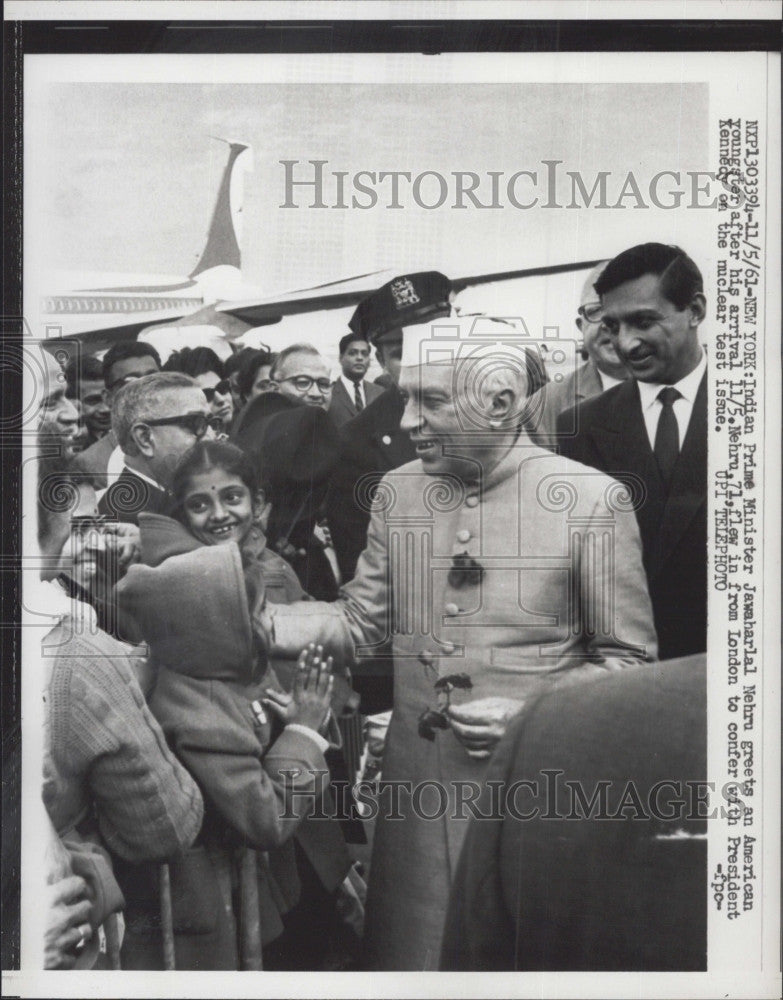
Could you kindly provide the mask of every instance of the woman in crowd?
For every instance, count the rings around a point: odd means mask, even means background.
[[[57,459],[39,459],[38,536],[43,565],[41,591],[33,599],[56,620],[42,645],[45,680],[44,802],[58,838],[71,858],[54,879],[53,901],[62,907],[66,892],[72,912],[85,916],[73,895],[74,873],[88,884],[89,915],[85,924],[57,936],[58,948],[47,947],[46,962],[61,968],[83,963],[82,949],[105,919],[124,905],[106,848],[115,858],[135,862],[163,861],[180,854],[193,842],[202,824],[203,802],[195,782],[168,749],[160,727],[146,705],[136,673],[137,661],[132,649],[99,629],[93,608],[74,595],[87,592],[101,552],[116,541],[115,526],[99,521],[93,486]],[[57,888],[67,877],[73,881]]]
[[[237,385],[244,404],[262,394],[274,391],[274,385],[270,377],[277,355],[266,349],[259,349],[243,355],[237,374]]]
[[[224,375],[229,381],[235,414],[239,413],[245,402],[239,387],[240,370],[245,362],[256,353],[256,349],[249,347],[244,347],[229,356],[224,363]]]
[[[219,434],[227,434],[230,429],[235,413],[230,381],[226,374],[223,363],[211,348],[202,346],[194,348],[183,348],[169,357],[161,370],[179,372],[191,376],[202,389],[210,405],[212,427]]]
[[[295,575],[282,558],[267,549],[259,521],[263,504],[250,463],[238,448],[220,441],[201,441],[183,459],[172,482],[178,521],[152,514],[140,516],[142,566],[134,566],[117,589],[121,606],[150,645],[158,673],[151,706],[173,747],[200,784],[206,800],[206,817],[199,846],[203,853],[199,876],[199,911],[187,913],[174,900],[179,968],[259,968],[260,946],[264,945],[264,967],[306,969],[321,968],[339,923],[335,911],[336,893],[351,865],[338,822],[307,820],[316,807],[330,816],[325,730],[346,697],[333,699],[331,661],[323,664],[318,651],[304,650],[297,664],[270,664],[257,649],[250,620],[265,592],[286,603],[303,594]],[[193,877],[172,867],[173,882],[195,885]],[[292,783],[283,772],[298,772]]]

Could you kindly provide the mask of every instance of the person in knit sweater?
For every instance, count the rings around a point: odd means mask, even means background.
[[[35,603],[57,620],[42,642],[45,701],[45,724],[43,801],[58,837],[78,854],[96,854],[89,845],[106,848],[113,856],[130,862],[163,861],[182,853],[195,839],[202,824],[203,802],[197,785],[168,748],[160,727],[146,705],[136,674],[137,657],[129,647],[98,629],[93,608],[69,595],[63,583],[65,573],[83,589],[88,584],[102,539],[98,521],[92,531],[85,531],[84,519],[97,514],[94,490],[83,476],[74,477],[68,468],[55,469],[52,462],[39,461],[39,480],[61,483],[60,504],[55,504],[53,491],[39,490],[39,544],[45,569]],[[88,939],[106,915],[106,900],[112,900],[109,911],[121,909],[124,901],[107,859],[99,868],[103,874],[100,891],[93,887],[89,928],[80,928],[80,941]],[[79,518],[77,531],[71,531],[72,517]],[[63,492],[71,502],[63,505]]]

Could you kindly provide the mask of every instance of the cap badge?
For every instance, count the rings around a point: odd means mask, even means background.
[[[411,281],[407,277],[393,282],[390,287],[396,308],[400,309],[410,305],[415,305],[421,301]]]

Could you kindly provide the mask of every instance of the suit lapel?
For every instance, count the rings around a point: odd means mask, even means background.
[[[653,572],[662,566],[683,535],[688,529],[696,513],[706,502],[707,399],[706,372],[697,393],[683,446],[673,472],[671,486],[661,525],[658,558],[652,568]]]
[[[338,393],[340,401],[351,417],[355,416],[357,413],[355,405],[344,386],[341,379],[337,379],[333,391]]]
[[[636,514],[644,549],[646,567],[653,551],[666,499],[656,460],[651,448],[641,409],[641,401],[636,381],[630,378],[618,388],[612,407],[608,410],[604,422],[592,429],[593,444],[602,457],[601,467],[621,481],[630,476],[633,495],[642,496]]]

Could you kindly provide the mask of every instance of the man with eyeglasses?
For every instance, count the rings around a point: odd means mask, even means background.
[[[135,341],[120,341],[112,346],[103,358],[102,369],[104,387],[103,394],[105,403],[110,409],[118,391],[129,382],[160,370],[161,364],[159,355],[151,344]],[[106,434],[79,454],[76,460],[76,468],[88,475],[96,490],[104,489],[119,476],[125,464],[114,430],[110,428]]]
[[[329,369],[317,349],[307,344],[294,344],[283,350],[279,355],[270,373],[270,377],[277,392],[295,403],[328,409],[331,398],[332,388]]]
[[[549,382],[530,397],[528,431],[532,440],[539,446],[554,450],[558,442],[556,427],[559,415],[584,400],[596,396],[627,378],[629,373],[618,355],[611,337],[602,320],[600,299],[594,287],[608,262],[604,261],[590,271],[583,286],[576,324],[582,336],[582,356],[585,363],[561,382]]]
[[[99,504],[100,512],[123,522],[138,523],[138,513],[145,512],[170,514],[170,499],[168,490],[174,470],[185,452],[204,436],[214,436],[210,424],[210,407],[202,390],[190,376],[174,372],[157,372],[130,381],[117,393],[112,410],[112,426],[124,455],[125,464],[120,476],[106,491]]]

